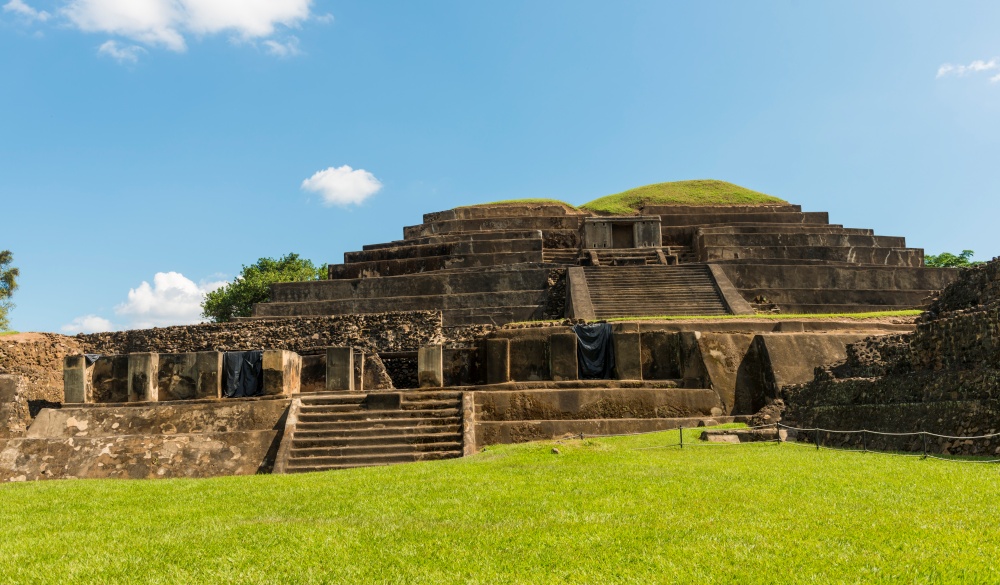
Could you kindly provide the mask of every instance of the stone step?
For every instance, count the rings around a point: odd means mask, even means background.
[[[538,305],[504,306],[488,306],[466,309],[451,309],[442,311],[442,322],[445,327],[464,325],[485,325],[494,324],[499,325],[507,323],[539,320],[544,317],[544,306]]]
[[[301,397],[303,405],[335,404],[360,403],[365,400],[367,393],[329,392],[307,394]],[[404,390],[399,392],[404,403],[411,403],[426,400],[460,400],[462,396],[462,391],[426,391]]]
[[[315,471],[321,471],[412,462],[441,460],[462,457],[462,450],[448,451],[383,455],[375,455],[356,457],[321,457],[290,460],[286,469],[287,473],[297,473]]]
[[[361,456],[410,454],[449,451],[460,451],[462,447],[460,437],[452,436],[449,441],[424,443],[365,444],[358,444],[343,446],[316,447],[300,448],[293,445],[291,449],[289,462],[320,458],[360,457]]]
[[[322,432],[331,431],[348,431],[416,427],[432,427],[440,425],[459,425],[463,422],[459,416],[434,418],[418,417],[373,420],[357,420],[299,421],[295,432],[310,431]]]
[[[376,440],[386,437],[393,437],[415,435],[459,434],[462,430],[461,422],[445,424],[436,421],[426,424],[414,426],[381,426],[377,428],[344,428],[338,427],[332,428],[327,424],[314,424],[307,427],[299,426],[297,427],[292,440],[353,439],[359,440],[370,439]]]
[[[404,239],[416,238],[445,233],[477,231],[508,230],[540,230],[544,233],[550,230],[570,230],[579,229],[582,223],[582,216],[521,216],[517,217],[501,217],[478,219],[437,220],[417,225],[403,227]]]
[[[540,230],[501,230],[497,231],[483,232],[478,231],[470,232],[459,232],[401,240],[375,244],[367,244],[362,246],[362,251],[380,250],[390,248],[396,248],[413,245],[442,244],[448,244],[462,242],[480,242],[494,240],[528,240],[540,237]],[[575,231],[568,231],[567,234],[575,234]]]
[[[352,412],[362,412],[366,413],[379,412],[370,410],[361,405],[361,403],[353,404],[349,403],[345,404],[309,404],[303,403],[300,409],[301,414],[328,414]],[[424,400],[415,402],[402,402],[399,410],[408,411],[436,410],[445,409],[454,409],[458,407],[455,400]]]
[[[442,408],[440,409],[376,410],[360,410],[349,412],[317,413],[304,412],[299,415],[299,423],[362,421],[378,421],[394,419],[435,418],[441,418],[454,417],[460,415],[460,408]]]
[[[405,243],[400,246],[349,252],[344,253],[344,264],[425,258],[444,256],[456,256],[486,254],[511,253],[541,250],[541,232],[536,232],[534,238],[478,240],[431,244],[417,244]]]
[[[281,283],[271,284],[271,302],[297,302],[352,299],[365,300],[375,298],[398,298],[440,295],[498,292],[524,290],[545,290],[550,267],[539,264],[534,266],[496,267],[479,270],[466,270],[462,269],[376,278],[369,278]]]
[[[434,310],[473,309],[485,306],[537,306],[544,302],[546,294],[544,289],[509,291],[401,297],[386,297],[363,299],[353,299],[294,302],[273,302],[258,304],[254,306],[254,316],[260,317],[279,316],[294,316],[384,312],[414,310]]]
[[[291,449],[343,447],[357,445],[391,445],[417,443],[439,443],[460,441],[461,437],[458,431],[446,432],[424,432],[398,433],[379,435],[359,435],[355,434],[338,436],[301,436],[297,433],[292,440]]]

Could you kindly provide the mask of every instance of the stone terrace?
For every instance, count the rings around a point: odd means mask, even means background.
[[[904,237],[875,235],[873,231],[831,224],[826,212],[803,212],[799,205],[728,206],[646,205],[632,215],[606,216],[557,204],[512,204],[469,206],[424,215],[422,224],[405,227],[403,240],[365,246],[363,250],[344,254],[344,264],[329,265],[327,281],[273,285],[271,302],[255,306],[254,317],[264,318],[382,312],[392,310],[442,310],[445,327],[571,317],[587,319],[625,316],[752,314],[751,303],[776,307],[784,313],[835,313],[920,308],[953,279],[953,271],[923,267],[923,250],[907,247]],[[657,267],[630,285],[621,289],[635,275],[635,266]],[[687,278],[667,267],[690,264]],[[571,267],[588,267],[585,272],[559,272]]]

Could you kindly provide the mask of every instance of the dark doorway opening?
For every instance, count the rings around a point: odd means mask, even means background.
[[[634,227],[631,223],[623,224],[614,223],[612,226],[612,244],[613,248],[635,248],[634,233]]]

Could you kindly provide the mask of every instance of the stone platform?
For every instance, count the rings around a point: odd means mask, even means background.
[[[42,410],[22,438],[0,439],[0,482],[48,479],[116,478],[127,479],[242,475],[271,472],[277,452],[289,402],[288,398],[192,401],[151,404],[92,405]]]
[[[343,263],[328,266],[328,281],[272,285],[271,301],[255,306],[254,316],[260,318],[381,312],[389,310],[441,310],[445,327],[573,317],[588,319],[636,316],[750,314],[754,304],[789,313],[841,313],[921,308],[956,276],[953,271],[923,267],[923,250],[907,247],[904,237],[876,235],[872,230],[831,224],[826,212],[805,212],[797,205],[728,206],[645,206],[632,215],[605,216],[563,205],[525,203],[463,207],[424,215],[422,224],[404,227],[404,239],[345,253]],[[571,283],[567,268],[585,268]],[[573,288],[590,292],[571,299]]]

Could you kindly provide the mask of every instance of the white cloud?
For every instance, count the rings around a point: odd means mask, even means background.
[[[299,38],[292,36],[287,42],[283,43],[270,39],[263,41],[267,53],[280,57],[289,57],[301,54],[299,47]]]
[[[120,63],[136,63],[141,55],[147,51],[141,47],[136,45],[123,45],[113,40],[109,40],[102,44],[98,50],[98,54],[106,55],[116,60]]]
[[[113,330],[114,326],[109,320],[95,315],[87,315],[78,317],[68,324],[61,327],[62,331],[68,334],[104,332]]]
[[[300,54],[297,37],[285,42],[272,38],[282,30],[294,29],[311,20],[326,23],[333,18],[327,14],[314,16],[311,11],[313,0],[60,0],[62,6],[55,15],[31,7],[22,0],[8,0],[2,11],[19,14],[29,20],[60,20],[62,24],[86,32],[110,35],[149,47],[159,47],[178,52],[186,51],[189,38],[223,34],[240,43],[264,41],[268,53],[283,57]],[[103,43],[99,52],[105,55],[128,44],[111,44]],[[139,52],[128,47],[125,58],[116,57],[119,61],[134,62]]]
[[[37,20],[43,22],[49,19],[51,14],[43,10],[37,10],[28,5],[22,0],[11,0],[3,6],[3,12],[12,12],[22,16],[30,21]]]
[[[115,307],[115,313],[128,319],[130,328],[145,328],[161,326],[194,324],[203,321],[201,314],[201,304],[205,294],[222,286],[226,282],[195,283],[178,272],[158,272],[154,276],[152,285],[145,281],[128,292],[127,301]]]
[[[359,204],[382,189],[382,183],[371,173],[362,169],[353,170],[348,164],[337,168],[331,167],[316,173],[301,184],[302,189],[320,194],[325,204],[330,205],[340,205]]]
[[[73,25],[86,32],[108,33],[118,35],[153,46],[163,46],[175,51],[182,51],[186,49],[186,43],[180,29],[184,21],[184,15],[179,4],[171,0],[72,0],[60,11]]]
[[[948,63],[941,65],[938,70],[936,77],[939,78],[951,75],[958,76],[963,76],[972,73],[978,73],[993,70],[1000,68],[1000,59],[994,58],[988,61],[976,60],[967,65],[959,65]],[[990,79],[993,81],[1000,76],[996,76]]]

